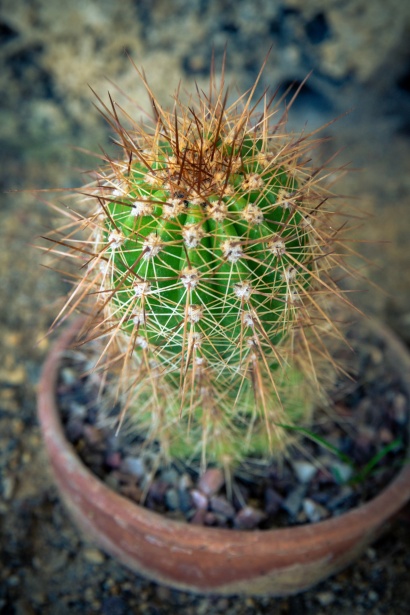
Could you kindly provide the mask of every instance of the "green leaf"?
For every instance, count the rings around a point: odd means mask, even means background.
[[[353,477],[349,482],[349,484],[354,485],[362,483],[365,479],[385,456],[389,453],[402,447],[403,446],[403,442],[399,437],[385,446],[373,456],[367,464],[358,472]]]
[[[278,424],[279,427],[300,433],[336,455],[340,460],[346,463],[351,466],[353,466],[353,463],[349,456],[343,453],[328,441],[314,433],[305,428],[290,425],[282,424]]]

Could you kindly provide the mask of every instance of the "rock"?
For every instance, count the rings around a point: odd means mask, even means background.
[[[190,519],[190,523],[194,525],[204,525],[204,522],[206,514],[206,510],[204,509],[197,509],[194,514]]]
[[[401,393],[397,393],[394,397],[393,406],[392,411],[393,409],[393,416],[395,421],[400,425],[404,425],[407,420],[407,409],[408,403],[407,399],[405,395]]]
[[[111,596],[103,599],[101,607],[101,615],[127,615],[129,611],[127,603],[122,597],[118,596]]]
[[[227,519],[232,519],[235,515],[235,510],[232,504],[225,497],[221,496],[212,496],[210,500],[210,507],[213,512],[223,516]]]
[[[131,483],[127,483],[127,484],[119,486],[118,491],[124,496],[135,501],[135,502],[140,503],[142,496],[142,490],[135,484]]]
[[[48,571],[50,573],[54,573],[65,568],[67,564],[68,560],[68,554],[66,550],[61,550],[56,553],[46,554],[48,555],[41,560],[41,568]]]
[[[148,491],[148,497],[157,504],[164,504],[165,502],[166,494],[169,488],[169,485],[160,479],[155,479],[151,484]]]
[[[13,495],[15,487],[15,481],[14,477],[7,475],[3,477],[2,484],[2,494],[5,501],[7,501],[11,499]]]
[[[296,518],[296,517],[300,510],[302,505],[303,499],[305,495],[306,489],[306,485],[299,485],[290,492],[287,496],[282,503],[282,507],[292,518]]]
[[[0,381],[8,382],[8,385],[16,386],[21,385],[25,382],[26,378],[26,372],[23,366],[19,365],[20,366],[14,366],[9,369],[0,368]]]
[[[333,592],[328,591],[324,591],[322,592],[318,592],[316,596],[317,599],[321,605],[325,607],[328,606],[334,602],[335,598],[335,596]]]
[[[178,483],[179,503],[180,509],[184,515],[188,514],[194,505],[193,499],[190,490],[193,486],[193,482],[189,474],[184,473],[179,479]]]
[[[7,584],[11,587],[15,587],[19,585],[20,585],[20,579],[17,575],[13,574],[7,578]]]
[[[345,485],[340,490],[338,494],[329,500],[326,504],[326,506],[329,510],[337,512],[341,512],[345,510],[354,505],[355,493],[352,487]]]
[[[178,485],[179,479],[179,475],[177,471],[173,468],[169,468],[165,470],[163,470],[160,474],[160,479],[168,484],[176,487]]]
[[[268,515],[275,515],[280,508],[283,501],[283,497],[274,489],[268,486],[265,491],[264,497],[265,505],[265,510]]]
[[[104,555],[101,551],[97,549],[92,547],[84,548],[83,555],[87,562],[98,565],[98,564],[102,564],[105,560],[105,556]]]
[[[139,479],[143,477],[146,473],[146,469],[144,461],[139,457],[134,457],[128,456],[123,459],[121,466],[121,471],[132,475]]]
[[[190,475],[186,473],[185,473],[180,476],[180,477],[178,486],[181,491],[186,491],[192,488],[193,487],[193,483],[192,479]]]
[[[167,603],[171,600],[172,596],[172,590],[168,587],[166,587],[162,585],[158,585],[155,589],[155,594],[158,599],[165,603]]]
[[[210,526],[214,526],[218,525],[218,518],[214,513],[209,511],[208,513],[207,511],[204,517],[204,525]]]
[[[317,469],[312,463],[305,461],[294,461],[292,465],[296,476],[299,482],[303,484],[308,484],[312,480],[316,473]]]
[[[180,500],[178,492],[175,488],[170,488],[166,491],[165,496],[165,503],[168,508],[172,510],[176,510],[178,509],[180,504]]]
[[[105,464],[110,468],[114,469],[118,469],[121,465],[122,460],[121,458],[121,454],[118,452],[109,452],[105,458]]]
[[[198,487],[203,493],[209,497],[216,494],[221,489],[225,482],[223,472],[218,468],[210,468],[201,476],[198,482]]]
[[[73,419],[77,419],[81,420],[85,418],[87,414],[87,407],[83,404],[77,403],[79,402],[72,401],[70,404],[70,421]]]
[[[196,489],[194,489],[190,491],[190,494],[195,507],[198,509],[203,510],[207,510],[209,501],[207,497],[205,496],[203,492]]]
[[[266,519],[266,515],[263,511],[250,506],[246,506],[240,510],[235,517],[234,521],[234,525],[237,529],[246,530],[255,529],[262,521]]]
[[[331,469],[332,473],[336,478],[339,483],[344,484],[349,481],[353,474],[353,468],[346,463],[337,461],[332,464]]]
[[[376,560],[377,556],[377,552],[376,551],[373,547],[369,547],[366,551],[366,555],[369,559],[373,561]]]
[[[315,523],[329,516],[328,510],[323,506],[313,500],[314,499],[306,498],[303,501],[303,509],[307,518],[310,522]]]
[[[192,509],[193,505],[193,500],[190,492],[186,490],[180,490],[178,491],[179,497],[179,506],[181,511],[185,514],[189,512]]]
[[[379,430],[379,439],[382,444],[387,444],[391,443],[394,439],[393,433],[392,433],[390,429],[384,427]]]
[[[78,377],[77,373],[76,372],[73,368],[69,367],[63,367],[60,372],[60,375],[63,383],[71,387],[76,384]]]
[[[374,347],[371,348],[370,353],[371,360],[374,366],[375,365],[380,365],[384,359],[384,354],[382,350],[381,349],[374,346]]]
[[[71,417],[66,427],[66,433],[68,440],[72,443],[76,443],[82,437],[83,433],[84,426],[83,422],[75,418],[71,419]]]
[[[100,429],[97,428],[92,425],[84,424],[83,430],[84,436],[88,444],[92,447],[96,447],[102,443],[103,443],[104,436]]]
[[[371,447],[374,443],[376,441],[377,433],[375,429],[371,427],[362,425],[360,431],[355,439],[355,445],[362,450],[367,454]]]

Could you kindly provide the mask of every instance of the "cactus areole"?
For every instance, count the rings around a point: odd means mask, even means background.
[[[331,271],[342,262],[339,228],[343,228],[339,211],[332,207],[332,195],[321,185],[325,172],[309,167],[309,151],[314,143],[308,136],[287,134],[285,116],[266,96],[253,102],[256,87],[231,105],[227,93],[211,79],[210,94],[201,92],[184,104],[178,96],[168,112],[152,97],[155,114],[151,124],[119,120],[119,106],[105,107],[106,116],[117,133],[121,154],[117,159],[107,158],[92,184],[81,190],[86,196],[77,225],[88,235],[79,242],[71,236],[65,242],[82,263],[81,275],[70,300],[73,307],[85,296],[91,303],[88,327],[91,337],[102,336],[105,365],[117,371],[116,387],[124,399],[120,423],[124,418],[150,441],[158,443],[163,454],[231,466],[246,455],[268,456],[283,450],[290,438],[289,425],[308,425],[313,404],[333,368],[325,338],[338,337],[329,312],[329,302],[341,295],[331,278]]]

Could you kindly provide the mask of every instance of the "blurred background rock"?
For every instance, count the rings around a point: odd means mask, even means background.
[[[359,169],[345,175],[338,185],[338,192],[352,197],[351,206],[367,216],[356,233],[366,240],[358,248],[374,265],[366,265],[362,273],[381,286],[353,296],[358,304],[388,322],[406,341],[410,343],[410,202],[410,1],[397,0],[124,0],[0,0],[0,180],[2,221],[0,225],[0,332],[3,336],[0,369],[2,416],[11,418],[0,440],[0,470],[4,469],[3,492],[15,506],[37,496],[45,486],[39,482],[38,465],[42,462],[35,425],[34,390],[41,362],[49,342],[43,337],[56,310],[51,304],[67,289],[64,280],[47,268],[50,262],[28,246],[52,224],[52,214],[42,199],[65,203],[65,195],[6,191],[76,186],[82,183],[81,171],[92,167],[96,162],[75,147],[98,152],[99,145],[110,152],[109,129],[93,105],[95,101],[89,85],[106,101],[108,90],[129,111],[132,106],[123,91],[145,110],[149,108],[146,95],[128,56],[145,71],[160,103],[167,105],[180,79],[186,91],[192,91],[196,81],[201,88],[207,85],[212,49],[219,67],[227,46],[226,81],[241,92],[251,86],[269,49],[273,47],[259,87],[260,94],[266,86],[283,93],[292,83],[294,89],[313,71],[291,111],[290,124],[292,128],[312,130],[341,115],[340,120],[324,129],[321,136],[333,136],[333,141],[324,143],[317,154],[324,159],[341,150],[337,162]],[[19,517],[5,521],[5,531],[12,531]],[[133,106],[132,114],[138,116],[141,112]],[[14,557],[22,546],[16,543]],[[30,540],[24,533],[20,540]]]

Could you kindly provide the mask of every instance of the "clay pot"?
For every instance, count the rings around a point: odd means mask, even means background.
[[[386,526],[386,522],[410,499],[410,464],[405,464],[393,482],[373,500],[338,517],[312,524],[288,528],[248,532],[195,526],[172,520],[150,511],[128,500],[111,490],[85,467],[64,434],[56,402],[55,390],[61,355],[78,332],[79,324],[77,321],[57,342],[46,361],[39,388],[39,416],[47,451],[59,491],[70,512],[84,533],[105,551],[133,570],[159,582],[180,589],[204,593],[228,594],[273,595],[282,596],[304,590],[345,567],[361,554]],[[407,351],[392,334],[380,328],[379,333],[410,397],[410,360]]]

